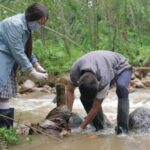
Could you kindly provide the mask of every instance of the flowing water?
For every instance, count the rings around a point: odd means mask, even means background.
[[[36,135],[32,136],[33,142],[29,143],[25,141],[21,144],[16,146],[12,146],[8,149],[15,150],[150,150],[150,134],[140,134],[130,133],[128,137],[124,135],[120,136],[116,135],[114,131],[114,127],[110,129],[99,132],[92,132],[88,131],[85,133],[80,135],[78,134],[74,134],[59,140],[52,137],[48,137],[44,135]],[[52,102],[56,94],[45,94],[37,92],[38,93],[33,93],[28,95],[21,98],[16,98],[11,101],[13,106],[15,107],[15,119],[23,123],[34,122],[38,122],[43,119],[44,119],[47,114],[51,109],[55,107],[55,104]],[[130,94],[130,112],[139,107],[145,107],[150,108],[150,89],[137,89],[136,91]],[[116,125],[117,107],[117,98],[115,94],[115,90],[111,89],[108,96],[103,103],[103,108],[104,112],[110,121],[113,122],[114,126]],[[79,93],[78,88],[75,92],[76,97],[73,110],[79,113],[85,118],[86,114],[80,102],[79,97]]]

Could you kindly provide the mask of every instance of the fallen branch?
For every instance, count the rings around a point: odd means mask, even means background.
[[[58,138],[46,133],[39,130],[31,126],[26,124],[20,123],[14,119],[4,115],[0,114],[0,116],[14,121],[14,122],[18,122],[16,123],[24,125],[30,128],[34,131],[37,131],[37,133],[40,133],[47,136],[52,138],[60,142],[62,142],[62,140]]]

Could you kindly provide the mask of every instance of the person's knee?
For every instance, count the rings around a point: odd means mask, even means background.
[[[117,90],[116,91],[118,98],[122,98],[120,99],[124,98],[128,98],[128,89],[125,85],[121,85],[121,84],[117,86]]]

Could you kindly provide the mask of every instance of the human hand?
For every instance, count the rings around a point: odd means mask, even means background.
[[[71,133],[78,133],[82,132],[83,129],[80,127],[72,129],[71,128]]]
[[[36,61],[33,65],[33,66],[36,70],[37,71],[42,73],[46,73],[46,70],[37,62]]]
[[[37,80],[44,81],[48,79],[48,74],[46,73],[37,72],[34,68],[30,71],[29,72],[28,74],[29,76],[30,77]]]

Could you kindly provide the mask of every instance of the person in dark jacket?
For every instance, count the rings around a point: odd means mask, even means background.
[[[118,106],[117,125],[116,130],[117,134],[124,133],[128,133],[128,124],[129,106],[128,87],[131,79],[132,69],[131,65],[128,62],[125,57],[118,53],[114,52],[101,50],[96,50],[98,51],[93,51],[88,53],[84,55],[75,62],[72,67],[70,73],[70,81],[71,81],[67,88],[67,105],[70,111],[72,111],[72,109],[74,98],[74,93],[75,87],[79,87],[79,90],[81,94],[80,98],[83,105],[85,109],[88,114],[85,120],[81,125],[79,128],[72,130],[72,132],[81,132],[88,124],[92,122],[96,129],[96,130],[103,129],[103,117],[101,104],[107,95],[112,81],[115,81],[116,87],[116,93],[118,97]],[[100,121],[99,123],[99,117],[101,117]]]
[[[6,126],[8,128],[13,125],[13,121],[9,119],[6,118],[9,117],[13,118],[14,109],[10,107],[10,103],[9,105],[10,98],[16,96],[17,90],[16,82],[15,78],[16,66],[20,67],[22,72],[23,72],[28,76],[37,80],[46,80],[48,77],[48,75],[43,67],[39,64],[37,59],[36,58],[32,53],[32,31],[35,30],[40,29],[42,25],[44,25],[48,18],[48,12],[43,4],[38,3],[34,3],[27,7],[26,11],[22,14],[18,14],[11,17],[5,19],[0,22],[0,58],[1,62],[0,69],[0,127]],[[2,117],[3,115],[7,117]]]

